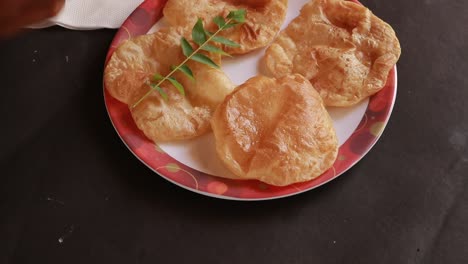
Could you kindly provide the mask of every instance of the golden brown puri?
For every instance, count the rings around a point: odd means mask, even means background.
[[[217,109],[211,122],[216,141],[216,146],[218,155],[228,169],[240,179],[256,179],[273,185],[282,186],[314,179],[330,168],[337,157],[338,145],[336,134],[330,117],[324,106],[321,98],[307,79],[297,73],[277,79],[260,76],[254,77],[234,90]]]
[[[176,89],[166,84],[162,87],[168,95],[168,100],[166,101],[156,92],[154,92],[140,104],[134,108],[130,108],[132,116],[138,128],[150,139],[155,142],[180,140],[192,138],[204,134],[210,130],[210,120],[213,112],[209,107],[204,105],[194,106],[187,97],[182,96]]]
[[[366,8],[350,1],[334,0],[315,0],[310,2],[303,7],[299,16],[292,21],[267,50],[262,62],[267,70],[269,75],[279,77],[295,73],[301,74],[311,81],[314,87],[319,93],[327,106],[350,106],[377,92],[384,87],[389,73],[399,58],[401,51],[399,42],[392,27],[374,15]]]
[[[163,11],[165,17],[171,26],[193,27],[198,18],[202,18],[207,28],[213,30],[216,28],[214,23],[212,22],[213,18],[220,15],[224,17],[231,11],[241,9],[246,9],[246,22],[240,26],[223,31],[221,35],[239,44],[241,47],[235,48],[226,46],[222,49],[231,54],[244,54],[256,49],[267,46],[271,42],[278,32],[285,18],[287,9],[288,0],[262,0],[258,1],[252,0],[169,0],[166,5]]]
[[[104,81],[107,89],[113,97],[124,103],[129,104],[132,94],[147,86],[142,85],[150,80],[155,73],[159,73],[163,75],[168,73],[172,64],[183,61],[183,55],[180,51],[179,45],[181,36],[185,33],[185,29],[181,28],[164,28],[157,32],[157,33],[139,36],[128,40],[121,44],[115,51],[108,63],[104,75]]]
[[[162,87],[168,95],[169,101],[164,101],[158,92],[154,92],[134,109],[130,108],[133,117],[137,125],[145,134],[149,138],[154,141],[168,141],[192,138],[206,133],[210,128],[209,122],[215,109],[233,89],[234,85],[223,71],[209,67],[203,64],[190,61],[188,64],[192,70],[196,81],[191,80],[181,73],[175,73],[175,77],[185,87],[186,97],[180,95],[174,87],[166,82]],[[182,28],[171,27],[162,29],[153,35],[146,35],[127,41],[117,49],[106,68],[105,77],[106,86],[112,96],[131,106],[150,90],[148,83],[156,72],[165,75],[169,73],[171,65],[179,65],[184,59],[180,46],[180,39],[187,32]],[[219,65],[221,60],[220,56],[206,53]]]
[[[204,134],[211,130],[210,123],[213,113],[216,108],[233,89],[234,85],[226,75],[221,71],[199,63],[189,62],[188,64],[192,68],[196,81],[192,81],[180,73],[176,73],[176,78],[185,86],[186,96],[181,95],[176,89],[166,82],[162,87],[168,95],[168,100],[166,101],[156,92],[153,93],[135,108],[130,108],[133,118],[139,129],[143,131],[146,136],[154,142],[190,139]],[[140,94],[135,98],[140,98],[144,94]]]
[[[132,94],[142,88],[142,84],[153,74],[161,69],[160,64],[154,59],[154,53],[152,47],[157,35],[153,35],[145,35],[134,38],[125,42],[117,48],[108,63],[105,69],[104,78],[105,85],[109,93],[115,98],[123,103],[128,104]]]

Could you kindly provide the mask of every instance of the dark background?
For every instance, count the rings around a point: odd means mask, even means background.
[[[134,158],[117,136],[105,111],[102,92],[102,74],[105,55],[115,30],[104,30],[81,32],[57,28],[29,32],[0,43],[0,118],[0,263],[271,263],[468,263],[468,113],[466,100],[468,95],[468,0],[417,0],[368,0],[363,3],[394,27],[401,42],[403,54],[398,64],[399,90],[394,114],[380,141],[364,159],[342,177],[318,189],[287,199],[253,203],[218,200],[191,193],[167,182],[153,173]]]

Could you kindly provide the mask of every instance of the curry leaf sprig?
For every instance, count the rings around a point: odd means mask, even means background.
[[[168,94],[160,87],[165,81],[169,81],[178,91],[181,95],[185,96],[185,90],[182,84],[172,76],[178,71],[182,73],[192,80],[195,81],[194,75],[191,69],[187,64],[190,60],[207,65],[214,68],[219,69],[220,67],[207,56],[199,52],[204,51],[219,54],[226,56],[231,56],[221,49],[213,45],[213,43],[219,43],[231,47],[239,47],[239,44],[226,38],[219,36],[219,33],[224,30],[237,26],[245,22],[246,11],[243,9],[232,11],[225,17],[218,16],[213,19],[218,28],[215,32],[211,32],[205,29],[202,20],[198,19],[192,30],[192,41],[197,45],[191,45],[189,41],[186,38],[182,37],[180,42],[183,55],[185,56],[185,60],[181,62],[178,66],[171,66],[171,72],[165,76],[157,73],[153,76],[154,83],[149,82],[148,84],[151,89],[132,106],[132,109],[136,107],[154,91],[158,92],[164,100],[168,100]]]

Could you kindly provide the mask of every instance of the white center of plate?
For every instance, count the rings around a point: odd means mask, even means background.
[[[212,175],[228,177],[232,175],[222,164],[216,153],[214,137],[212,133],[199,137],[195,139],[177,142],[165,143],[159,143],[160,148],[173,158],[186,165],[199,171]],[[365,100],[360,103],[352,107],[342,108],[327,108],[333,120],[340,146],[349,138],[358,126],[366,111],[369,100]],[[264,53],[264,49],[249,54],[230,59],[224,59],[222,67],[235,84],[241,84],[250,78],[259,74],[258,66],[260,60]],[[287,26],[293,18],[299,14],[301,8],[309,0],[297,0],[295,1],[289,1],[288,12],[283,28]],[[148,33],[154,32],[159,28],[165,26],[165,22],[163,18]]]

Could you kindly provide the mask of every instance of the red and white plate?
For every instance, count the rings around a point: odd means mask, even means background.
[[[104,95],[106,107],[111,120],[118,134],[124,143],[137,158],[160,176],[181,187],[205,195],[220,198],[236,200],[265,200],[285,197],[301,193],[322,185],[343,174],[361,159],[372,147],[376,143],[383,131],[390,117],[395,101],[397,89],[396,66],[390,73],[385,87],[377,94],[353,107],[347,108],[329,108],[338,135],[340,146],[338,157],[332,168],[319,177],[311,181],[291,185],[284,187],[276,187],[252,180],[246,181],[225,179],[217,176],[226,175],[230,173],[224,168],[215,152],[214,138],[211,134],[192,140],[170,144],[166,143],[156,144],[149,140],[144,135],[135,125],[127,106],[110,96],[104,86]],[[152,32],[164,25],[164,19],[161,12],[167,0],[146,0],[133,12],[118,31],[108,52],[106,63],[120,43],[132,37]],[[257,67],[258,61],[265,50],[261,50],[254,53],[223,61],[223,68],[235,83],[240,84],[249,78],[258,74]],[[290,0],[287,18],[283,26],[284,27],[298,14],[300,9],[308,0]]]

